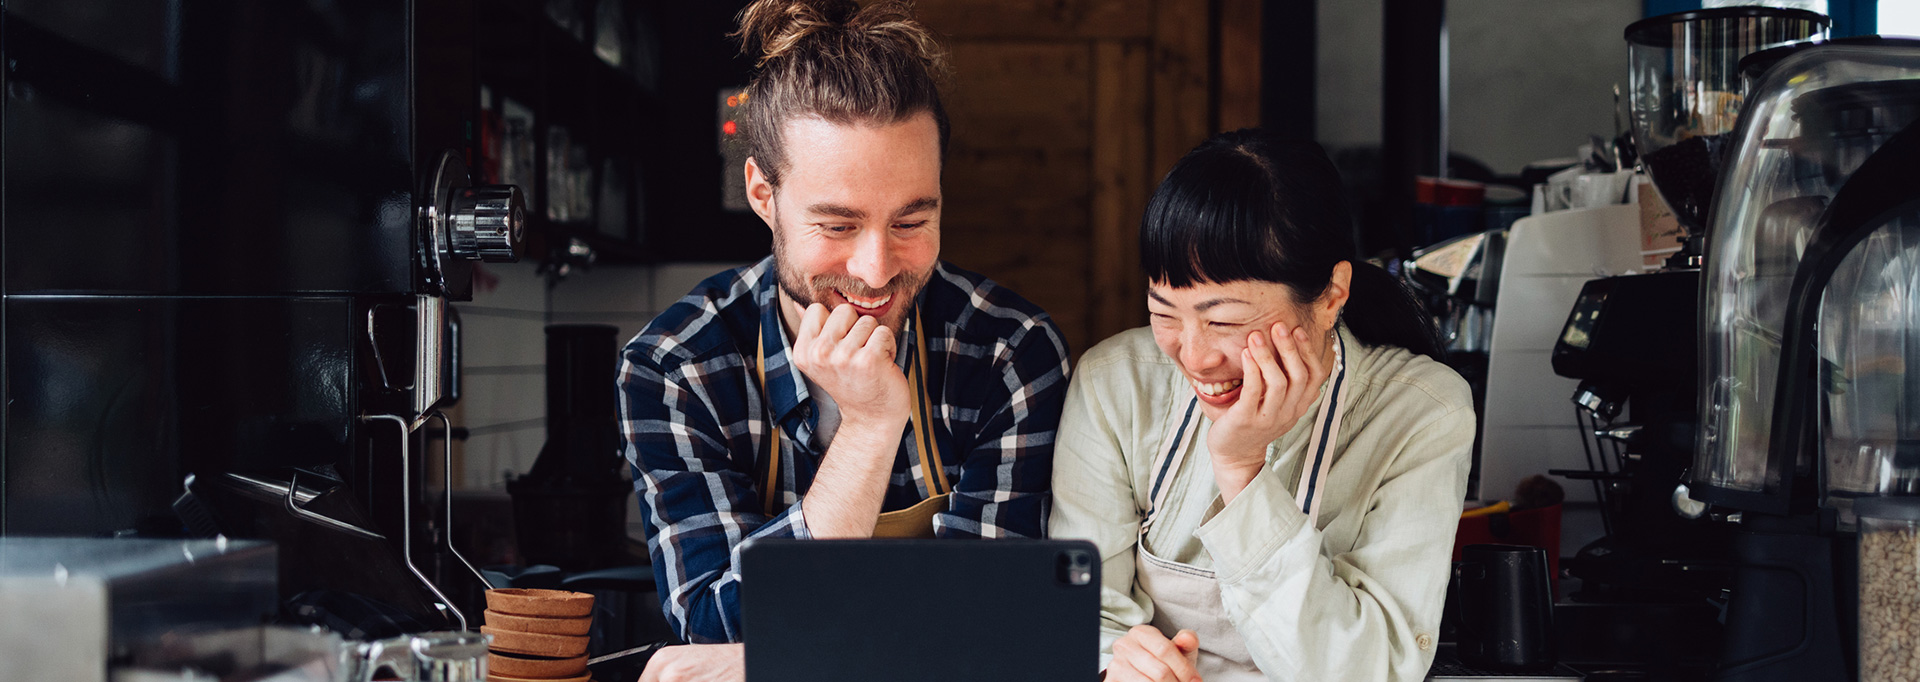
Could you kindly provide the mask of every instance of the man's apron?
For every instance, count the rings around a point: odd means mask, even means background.
[[[932,408],[924,387],[925,339],[916,307],[914,318],[914,352],[909,361],[907,377],[914,397],[910,417],[915,447],[920,460],[922,480],[929,497],[906,509],[881,513],[877,519],[872,538],[934,538],[933,520],[936,514],[946,509],[951,490],[946,478],[928,414]],[[782,431],[769,414],[765,478],[763,484],[763,508],[769,516],[777,514],[780,462],[780,442]],[[766,359],[764,338],[761,334],[756,368],[757,378],[764,403],[768,403],[765,373]]]
[[[1178,471],[1199,427],[1198,399],[1193,397],[1152,464],[1154,475],[1150,494],[1151,506],[1140,527],[1135,551],[1137,584],[1152,600],[1154,614],[1150,624],[1170,638],[1182,629],[1194,630],[1200,643],[1197,672],[1208,682],[1254,682],[1266,679],[1253,661],[1244,641],[1228,617],[1214,571],[1164,559],[1151,553],[1145,536],[1170,493],[1173,474]],[[1335,335],[1336,369],[1321,418],[1312,431],[1296,500],[1311,525],[1316,525],[1321,485],[1326,478],[1345,403],[1345,362],[1341,339]]]

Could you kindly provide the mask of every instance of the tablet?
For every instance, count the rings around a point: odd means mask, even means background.
[[[1098,680],[1100,563],[1097,549],[1090,542],[1047,540],[814,540],[769,539],[751,541],[742,549],[740,593],[747,682],[982,681]]]

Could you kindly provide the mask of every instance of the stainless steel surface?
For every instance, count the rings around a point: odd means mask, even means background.
[[[414,667],[414,679],[420,682],[479,682],[487,678],[488,646],[492,637],[475,631],[454,631],[425,633],[411,636],[408,648]]]
[[[511,184],[462,188],[454,191],[449,233],[452,254],[456,257],[494,262],[516,262],[520,259],[524,229],[524,201],[518,187]]]
[[[447,366],[448,375],[445,382],[446,392],[444,398],[448,406],[457,404],[461,396],[463,360],[462,356],[463,340],[462,323],[458,309],[450,306],[447,311],[446,323],[447,335],[447,348],[449,359]]]
[[[456,300],[468,300],[471,296],[471,267],[468,261],[511,262],[519,260],[522,249],[525,221],[525,202],[518,187],[511,185],[472,186],[466,162],[458,154],[448,150],[440,155],[416,210],[418,228],[421,238],[419,258],[425,293],[441,295]]]
[[[167,637],[164,645],[139,652],[128,662],[115,664],[112,673],[113,682],[154,682],[187,680],[269,682],[344,682],[349,658],[343,653],[356,650],[362,645],[320,628],[269,625],[186,633]]]
[[[1643,428],[1638,425],[1621,425],[1610,428],[1594,430],[1594,435],[1598,438],[1603,438],[1622,443],[1626,442]]]
[[[383,387],[388,390],[411,390],[411,386],[395,386],[389,378],[391,376],[386,366],[386,362],[381,349],[378,319],[377,314],[378,307],[370,307],[367,312],[366,339],[369,345]]]
[[[414,401],[415,420],[409,425],[409,430],[416,428],[425,421],[426,415],[441,405],[446,396],[443,371],[446,360],[446,299],[437,296],[419,295],[416,299],[416,321]]]
[[[454,613],[462,631],[468,628],[467,618],[442,591],[414,565],[411,549],[411,509],[412,505],[411,482],[410,444],[412,432],[417,423],[395,415],[368,415],[362,419],[390,421],[395,424],[399,432],[400,465],[402,498],[400,502],[402,538],[402,558],[408,570],[439,600],[439,605]]]
[[[451,421],[443,413],[435,412],[433,416],[439,418],[444,429],[443,446],[443,487],[446,504],[444,530],[442,534],[446,539],[446,549],[487,588],[494,587],[486,577],[454,547],[452,530],[455,526],[453,520],[453,489],[451,472],[453,468],[451,443],[453,439]]]
[[[225,473],[225,478],[267,498],[289,497],[293,502],[304,506],[320,495],[316,491],[298,487],[295,483],[282,483],[243,473]]]
[[[257,625],[277,608],[277,552],[271,543],[220,539],[185,541],[140,539],[0,537],[0,680],[59,680],[63,682],[106,682],[109,661],[151,648],[180,633]]]
[[[454,192],[469,185],[468,169],[460,156],[450,151],[441,153],[418,209],[420,231],[423,238],[419,256],[429,293],[445,293],[460,283],[455,280],[461,277],[460,268],[453,260],[450,217]]]
[[[1671,496],[1671,502],[1674,510],[1679,516],[1690,520],[1699,518],[1704,515],[1707,509],[1707,504],[1692,498],[1690,490],[1686,483],[1677,484]]]
[[[409,682],[479,682],[487,679],[487,649],[491,636],[474,631],[461,630],[420,633],[360,644],[343,652],[339,682],[368,682],[383,669]]]
[[[268,503],[279,502],[292,516],[335,530],[372,539],[385,540],[384,535],[372,530],[314,512],[305,507],[322,494],[299,485],[299,471],[295,470],[290,481],[283,483],[279,481],[248,474],[230,472],[222,475],[223,482],[240,490],[242,494]]]
[[[660,641],[592,658],[588,662],[589,666],[597,665],[608,661],[647,653],[665,646],[670,642]]]
[[[310,511],[295,501],[299,491],[298,482],[298,470],[293,473],[293,480],[289,482],[284,500],[284,507],[295,516],[329,528],[373,539],[386,539],[383,534]]]

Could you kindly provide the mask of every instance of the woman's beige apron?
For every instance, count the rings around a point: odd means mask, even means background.
[[[1154,477],[1150,494],[1151,506],[1140,527],[1136,548],[1136,582],[1154,603],[1151,624],[1171,639],[1181,629],[1194,630],[1200,643],[1197,672],[1208,682],[1250,682],[1266,680],[1225,611],[1219,584],[1213,571],[1161,558],[1149,551],[1146,534],[1170,494],[1172,476],[1179,470],[1198,430],[1198,399],[1189,400],[1178,427],[1172,430],[1153,462]],[[1310,439],[1295,500],[1311,524],[1316,524],[1319,507],[1316,503],[1331,460],[1345,401],[1345,363],[1341,340],[1337,335],[1334,340],[1336,372],[1331,377],[1332,386]]]
[[[920,461],[922,480],[929,497],[906,509],[882,513],[878,516],[872,538],[934,538],[933,520],[938,513],[946,509],[951,490],[944,472],[928,414],[931,408],[924,386],[925,338],[916,308],[913,321],[914,335],[914,354],[910,356],[907,375],[913,397],[910,419],[915,446]],[[767,421],[770,436],[767,440],[766,473],[763,484],[763,508],[769,516],[779,513],[778,500],[781,429],[768,414]],[[763,402],[768,404],[765,373],[766,358],[764,338],[762,334],[759,343],[756,371]]]

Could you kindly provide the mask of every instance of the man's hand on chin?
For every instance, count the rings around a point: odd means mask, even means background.
[[[640,682],[744,682],[744,644],[730,644],[700,644],[665,647],[653,655],[640,678]]]

